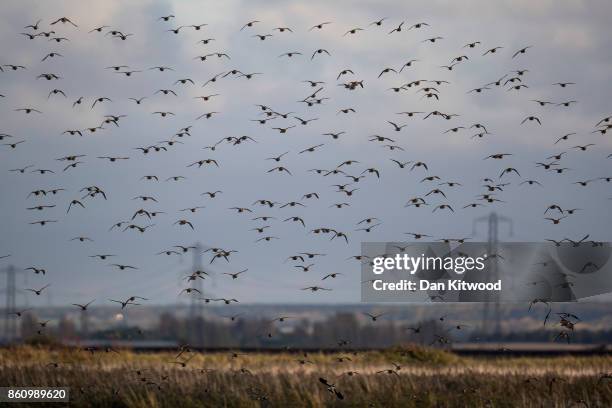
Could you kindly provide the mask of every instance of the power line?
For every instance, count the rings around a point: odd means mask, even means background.
[[[6,342],[11,342],[17,339],[18,335],[17,324],[17,319],[7,314],[17,311],[17,302],[16,298],[18,293],[23,295],[24,291],[16,289],[16,275],[18,271],[24,271],[12,265],[10,265],[6,268],[0,270],[1,273],[6,273],[7,277],[6,283],[6,287],[0,291],[6,294],[6,302],[5,311],[7,315],[4,319],[3,337]]]
[[[202,316],[202,303],[197,298],[197,296],[191,296],[190,302],[189,315],[189,320],[193,323],[195,319]],[[202,247],[200,243],[196,243],[193,252],[192,273],[196,271],[202,270],[202,258],[201,260]],[[196,278],[194,281],[193,288],[196,289],[196,293],[203,293],[202,279]]]
[[[485,279],[488,282],[493,282],[499,280],[498,259],[497,253],[498,249],[499,222],[506,222],[509,226],[509,235],[513,236],[513,223],[511,219],[507,217],[499,215],[492,211],[488,216],[481,217],[474,220],[473,225],[473,234],[475,234],[478,223],[483,222],[487,222],[488,226],[488,245],[487,252],[490,256]],[[484,334],[492,334],[496,336],[500,335],[501,329],[500,304],[498,294],[492,295],[489,291],[485,291],[484,296],[484,305],[481,325],[481,329]]]

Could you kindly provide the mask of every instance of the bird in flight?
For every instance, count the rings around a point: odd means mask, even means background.
[[[77,307],[82,311],[86,311],[88,310],[88,306],[92,304],[95,300],[95,299],[85,304],[77,304],[73,303],[72,305]]]
[[[356,4],[336,16],[313,15],[304,26],[292,24],[283,5],[261,8],[256,15],[229,19],[227,24],[202,23],[178,8],[149,15],[147,24],[140,24],[138,8],[128,10],[133,21],[99,21],[87,24],[83,15],[51,16],[15,15],[13,42],[5,46],[0,74],[6,80],[0,94],[0,133],[0,178],[18,194],[25,191],[27,205],[18,204],[19,197],[8,194],[3,213],[13,226],[27,225],[15,238],[17,247],[27,242],[42,259],[51,255],[34,247],[41,240],[53,241],[54,254],[66,267],[58,273],[56,263],[26,268],[28,272],[63,280],[65,287],[40,283],[25,285],[28,296],[74,291],[79,279],[70,280],[71,266],[81,258],[94,273],[108,273],[117,285],[148,283],[156,267],[179,268],[185,256],[208,254],[208,265],[220,267],[218,273],[196,267],[180,275],[189,287],[169,291],[159,284],[160,301],[182,295],[195,302],[236,307],[235,291],[215,299],[198,286],[221,274],[228,277],[218,289],[258,291],[256,283],[293,288],[292,296],[346,296],[351,272],[343,267],[371,266],[374,254],[344,255],[333,246],[345,247],[355,254],[361,242],[393,242],[385,251],[401,252],[427,241],[459,246],[469,240],[459,217],[495,212],[520,213],[533,238],[558,247],[598,246],[594,231],[578,231],[590,224],[602,236],[608,199],[602,195],[612,176],[605,173],[612,157],[607,140],[612,124],[605,100],[595,107],[605,112],[592,116],[593,102],[580,97],[600,80],[583,60],[571,57],[573,44],[516,42],[497,32],[494,39],[472,38],[459,28],[464,15],[455,13],[454,24],[438,27],[433,16],[429,22],[372,14]],[[156,296],[122,298],[95,284],[96,296],[130,310]],[[553,301],[541,298],[550,315],[560,318],[560,341],[568,341],[577,315],[550,313]],[[345,399],[339,389],[357,372],[345,370],[340,380],[319,379],[332,398]],[[455,330],[469,330],[465,323],[457,322],[434,332],[432,345],[446,346]],[[256,332],[276,337],[275,329],[302,324],[283,314]],[[365,313],[362,320],[384,331],[386,313]],[[186,346],[171,363],[182,369],[195,362]],[[593,258],[577,265],[581,276],[600,269],[601,262]],[[378,366],[373,372],[402,378],[400,364]],[[253,256],[267,258],[265,269],[256,262],[244,269],[235,262]],[[557,290],[581,286],[577,279],[549,282]],[[4,266],[19,255],[16,249],[6,248],[0,258]],[[268,279],[281,262],[288,273],[281,279]],[[415,335],[426,332],[418,323],[401,329]],[[192,242],[198,237],[215,242],[203,250]],[[565,227],[577,231],[573,240],[562,236]],[[154,377],[143,384],[163,386],[165,380]],[[85,313],[93,302],[72,305]],[[431,294],[428,301],[446,301],[442,294]],[[423,224],[437,225],[427,233],[418,232]],[[299,357],[301,366],[318,360]],[[553,69],[562,60],[565,74]],[[105,219],[116,220],[105,231]],[[235,375],[250,375],[245,367]],[[340,353],[338,363],[350,360]],[[437,228],[444,237],[432,236]],[[489,256],[503,262],[501,254]]]

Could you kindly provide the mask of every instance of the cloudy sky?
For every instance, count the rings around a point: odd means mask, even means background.
[[[608,25],[612,5],[604,1],[418,1],[237,1],[207,2],[185,1],[93,2],[71,1],[4,1],[0,6],[0,64],[26,65],[26,70],[0,72],[0,133],[10,134],[1,143],[25,142],[14,148],[0,145],[0,257],[0,266],[44,267],[48,275],[21,274],[19,288],[51,285],[40,298],[27,294],[29,305],[61,304],[141,295],[157,303],[186,302],[187,295],[178,296],[192,267],[192,256],[155,255],[175,245],[193,244],[237,250],[229,262],[217,261],[207,268],[213,276],[203,283],[208,294],[251,302],[357,302],[360,298],[360,264],[346,258],[360,253],[360,242],[404,241],[406,232],[421,232],[435,237],[487,238],[485,224],[473,231],[473,220],[494,211],[513,219],[513,235],[502,225],[499,238],[518,241],[571,238],[610,241],[612,184],[599,179],[583,187],[573,182],[612,176],[611,135],[594,133],[596,122],[612,113],[609,98],[612,75],[612,47]],[[360,161],[344,170],[354,176],[371,167],[380,170],[380,180],[371,174],[348,188],[360,188],[349,198],[331,186],[351,181],[342,175],[319,176],[308,169],[333,169],[347,159]],[[115,222],[129,220],[138,208],[163,212],[145,233],[109,229]],[[509,85],[467,93],[505,76],[516,76],[515,70],[528,70],[521,78],[527,88],[508,91]],[[495,194],[501,202],[490,204],[478,200],[486,177],[509,184]],[[61,134],[66,130],[98,126],[106,115],[128,115],[118,123],[84,136]],[[325,253],[308,272],[301,272],[287,256],[300,252]],[[543,218],[550,204],[582,209],[555,225]],[[84,206],[66,211],[71,200],[83,197],[80,188],[96,184],[109,196],[83,199]],[[325,81],[318,97],[330,98],[311,107],[299,102],[314,91],[304,80]],[[566,151],[558,167],[571,169],[560,175],[535,166],[550,156]],[[322,225],[347,233],[350,244],[307,232]],[[449,119],[398,116],[399,111],[436,111],[460,115]],[[215,151],[202,149],[224,138],[246,135],[258,141],[234,146],[222,142]],[[290,115],[261,125],[253,120],[264,118],[256,103]],[[404,207],[409,197],[424,196],[437,186],[448,196],[429,195],[423,208]],[[260,198],[278,202],[300,201],[307,207],[267,208],[252,204]],[[232,75],[202,87],[214,75],[232,70],[262,73],[249,80]],[[136,149],[171,139],[183,142],[145,156]],[[388,137],[405,150],[391,151],[368,138],[375,134]],[[70,40],[58,43],[41,36],[31,40],[21,34],[48,31]],[[370,232],[358,231],[357,221],[376,216],[381,224]],[[429,169],[401,169],[389,159],[425,162]],[[64,188],[57,196],[25,199],[32,190]],[[448,84],[421,83],[396,93],[388,89],[417,80],[445,80]],[[250,229],[265,224],[251,219],[259,215],[274,216],[263,235]],[[70,155],[86,155],[76,168],[63,169],[69,162],[55,160]],[[128,77],[104,68],[122,64],[137,72]],[[418,61],[401,72],[379,75],[385,67],[398,69],[411,58]],[[365,87],[350,91],[337,84],[362,79]],[[569,106],[539,106],[533,99],[557,102],[579,101]],[[219,166],[186,167],[208,157],[218,161]],[[490,134],[473,139],[475,122],[485,126]],[[203,62],[194,57],[218,52],[227,53],[232,59],[209,57]],[[440,67],[463,55],[469,56],[450,71]],[[152,204],[132,200],[138,195],[153,195],[159,202]],[[437,87],[439,100],[423,97],[427,86]],[[312,293],[299,289],[315,284],[333,291]],[[49,24],[64,15],[79,26]],[[113,262],[139,267],[122,272],[108,265]],[[130,160],[111,163],[97,156],[125,156]],[[124,41],[106,33],[112,29],[131,35]],[[200,31],[188,26],[175,35],[168,29],[207,23]],[[88,256],[102,253],[118,255],[107,262]],[[176,138],[177,130],[191,125],[190,137]],[[249,269],[235,281],[222,273]],[[286,166],[293,175],[267,171],[278,165]],[[183,217],[193,223],[195,229],[172,224]],[[502,160],[482,159],[494,153],[512,153]],[[254,213],[236,214],[229,207],[249,207]],[[303,194],[317,191],[321,200],[302,200]],[[14,109],[33,107],[43,112],[27,115]],[[207,199],[201,192],[223,190],[216,199]],[[282,221],[291,216],[302,217],[307,225]],[[58,74],[59,80],[36,79],[42,73]],[[59,221],[43,227],[29,223],[44,219]],[[264,159],[288,152],[280,164]],[[172,89],[178,96],[155,94],[158,89]],[[194,206],[206,206],[194,214],[179,211]],[[317,120],[301,126],[292,116]],[[336,280],[320,278],[331,272],[343,272]],[[337,141],[322,134],[346,131]],[[176,115],[161,119],[154,111],[170,111]],[[387,121],[408,125],[397,133]],[[194,119],[210,111],[220,112],[210,119]],[[315,152],[298,154],[303,149],[323,143]],[[41,211],[25,209],[38,205],[57,205]],[[521,173],[498,176],[508,166]],[[160,182],[140,180],[148,174],[159,176]],[[88,236],[95,242],[70,241],[77,236]],[[456,211],[432,209],[446,202]],[[181,78],[191,78],[196,85],[174,83]],[[295,126],[284,135],[271,128]],[[329,206],[344,201],[351,205],[340,210]],[[8,171],[30,165],[25,175]],[[38,31],[23,28],[41,19]],[[576,132],[568,140],[553,144],[562,135]],[[483,207],[462,209],[471,202],[485,203]],[[30,173],[37,169],[52,169],[56,174]],[[138,216],[133,223],[146,226],[150,221]],[[543,125],[521,120],[536,115]],[[254,243],[259,238],[269,235],[280,239]],[[155,66],[170,66],[173,71],[148,70]],[[308,28],[323,22],[332,22],[321,30]],[[355,114],[337,114],[343,108],[355,108]],[[516,51],[528,45],[527,53],[511,58]],[[407,29],[420,21],[429,24],[419,29]],[[575,82],[566,88],[551,85],[557,82]],[[207,102],[195,97],[219,93]],[[530,178],[543,185],[519,185]],[[501,46],[495,54],[482,55],[487,49]],[[91,107],[99,96],[112,99]],[[158,18],[170,14],[177,16],[166,23]],[[434,182],[420,182],[426,176],[439,176]],[[387,34],[404,21],[402,32]],[[290,58],[278,55],[297,51],[303,53]],[[254,34],[274,34],[262,42]],[[51,51],[63,55],[41,61]],[[140,106],[127,99],[146,97]],[[164,181],[173,175],[187,178],[180,181]],[[317,48],[329,51],[310,59]],[[592,144],[585,152],[572,146]],[[293,32],[280,32],[274,27],[290,27]],[[381,27],[369,23],[387,17]],[[48,93],[59,88],[68,97]],[[438,186],[450,180],[462,186]],[[343,36],[356,26],[365,30]],[[463,45],[480,40],[473,50]],[[345,68],[354,72],[336,79]],[[81,96],[84,102],[73,109],[72,105]],[[468,129],[443,133],[461,125]],[[88,31],[106,24],[101,33]],[[241,30],[252,19],[260,22]],[[214,37],[207,45],[197,41]],[[209,252],[201,260],[208,266]],[[434,43],[422,40],[444,37]]]

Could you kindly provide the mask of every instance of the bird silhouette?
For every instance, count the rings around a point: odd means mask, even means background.
[[[53,254],[66,268],[58,278],[58,263],[48,263],[52,279],[63,279],[71,288],[70,273],[80,254],[93,273],[111,267],[117,275],[107,278],[122,285],[121,272],[135,272],[139,283],[153,264],[184,261],[184,256],[208,254],[208,264],[220,272],[197,270],[180,274],[187,285],[212,281],[217,274],[231,277],[232,292],[216,299],[195,286],[179,289],[193,301],[238,308],[236,296],[249,287],[257,293],[257,281],[273,288],[286,282],[267,278],[280,262],[294,273],[286,277],[296,296],[344,295],[347,273],[335,261],[363,267],[373,264],[372,254],[353,255],[365,235],[374,242],[392,240],[385,252],[402,253],[424,240],[450,245],[466,244],[468,234],[454,233],[460,216],[506,208],[520,213],[536,240],[540,230],[562,234],[564,228],[578,229],[572,239],[560,235],[542,240],[557,249],[602,247],[604,238],[580,230],[591,218],[599,220],[593,228],[605,225],[603,190],[612,180],[601,165],[612,157],[605,137],[612,128],[612,119],[602,102],[583,100],[583,84],[557,80],[596,81],[580,58],[571,58],[572,43],[556,49],[570,77],[557,77],[549,44],[526,42],[493,47],[484,36],[478,42],[456,29],[462,16],[456,13],[454,24],[445,26],[381,16],[356,4],[324,20],[315,9],[306,27],[283,22],[283,5],[261,7],[253,19],[219,25],[192,21],[178,9],[155,15],[144,25],[137,19],[139,8],[121,10],[132,22],[101,20],[83,28],[85,15],[36,19],[28,8],[27,19],[14,25],[14,47],[9,40],[0,73],[6,80],[0,98],[4,129],[0,136],[9,201],[26,191],[28,204],[2,208],[9,221],[48,229],[26,228],[14,238],[35,245],[38,238],[70,245],[70,249],[53,245]],[[546,308],[545,324],[552,317],[560,320],[550,339],[569,343],[580,318],[569,312],[558,313],[553,299],[540,297],[529,303],[529,313],[541,302]],[[580,287],[578,276],[601,270],[602,262],[595,258],[579,262],[572,280],[534,278],[530,285],[558,291]],[[280,342],[276,329],[302,329],[301,316],[279,316],[257,328],[258,340]],[[441,317],[442,326],[422,342],[444,347],[451,343],[451,333],[470,330],[470,325]],[[445,239],[418,232],[402,233],[410,243],[394,242],[392,234],[437,222]],[[386,361],[368,372],[403,379],[401,363]],[[103,295],[123,310],[146,303],[146,297]],[[163,389],[173,376],[160,379],[138,368],[138,382]],[[185,369],[197,353],[185,345],[170,364]],[[358,361],[347,371],[329,370],[342,387],[360,370]],[[269,260],[264,271],[255,261],[248,269],[236,268],[235,261],[254,255]],[[25,289],[30,295],[53,294],[60,289],[56,282]],[[205,250],[188,242],[197,232],[219,242]],[[249,382],[259,369],[233,366],[230,373]],[[319,357],[295,359],[302,370],[320,370]],[[336,384],[316,375],[332,398],[345,399]],[[424,326],[414,323],[400,329],[423,338]],[[363,315],[382,330],[384,313]],[[46,276],[46,269],[34,265],[25,270]],[[350,363],[352,358],[341,353],[331,361]],[[277,400],[254,392],[262,405]],[[429,301],[446,301],[442,294],[426,294]],[[399,217],[403,199],[410,218]],[[106,289],[96,283],[94,287],[98,300]],[[127,262],[139,256],[138,266],[108,261]],[[92,302],[72,305],[87,311]],[[110,216],[117,221],[101,231]],[[52,362],[48,367],[62,369],[63,363]],[[230,323],[243,314],[230,312]],[[10,315],[22,317],[26,311],[12,311]],[[503,261],[501,254],[489,254],[490,258]],[[230,205],[252,202],[251,208]],[[337,347],[353,344],[345,338]],[[41,262],[51,255],[40,251]],[[315,273],[313,282],[302,279]],[[350,21],[355,14],[366,19]],[[543,270],[552,264],[542,260]]]

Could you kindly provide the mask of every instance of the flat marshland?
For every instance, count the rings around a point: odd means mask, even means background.
[[[561,357],[498,357],[476,358],[460,357],[445,351],[414,346],[406,346],[383,351],[302,354],[298,353],[204,353],[185,351],[177,358],[177,353],[137,353],[124,350],[91,352],[80,349],[57,347],[20,346],[0,349],[0,386],[57,386],[70,387],[70,405],[78,407],[248,407],[256,406],[287,407],[348,406],[353,407],[584,407],[612,407],[612,379],[605,376],[612,374],[612,356]],[[319,378],[324,378],[332,387],[325,386]]]

